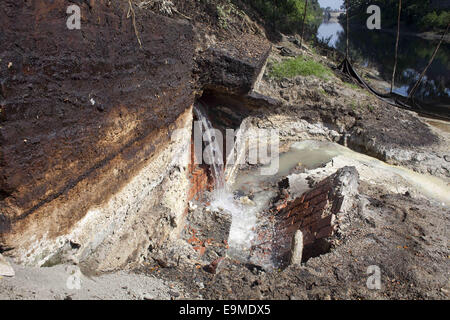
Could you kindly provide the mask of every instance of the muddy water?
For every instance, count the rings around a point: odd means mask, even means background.
[[[430,125],[441,130],[442,131],[448,133],[450,133],[450,122],[439,120],[434,120],[426,119],[425,121]]]
[[[353,151],[350,149],[335,143],[312,141],[303,141],[292,144],[290,152],[293,158],[303,163],[310,168],[318,167],[325,163],[329,162],[337,156],[341,156],[341,159],[347,159],[353,162],[358,162],[363,166],[370,169],[373,173],[375,179],[377,175],[383,175],[394,178],[400,177],[419,193],[424,195],[428,198],[434,199],[439,201],[446,205],[450,204],[450,188],[447,183],[440,179],[429,175],[420,174],[408,169],[401,167],[387,164],[375,158]],[[295,162],[292,160],[291,167],[295,166]]]

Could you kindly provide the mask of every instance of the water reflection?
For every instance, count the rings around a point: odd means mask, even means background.
[[[353,28],[350,32],[350,55],[353,60],[364,66],[375,68],[384,80],[390,82],[394,61],[395,33],[378,30],[357,29]],[[426,40],[415,36],[401,35],[399,43],[399,55],[394,92],[407,96],[428,62],[438,42],[437,40]],[[415,97],[426,102],[441,105],[450,106],[450,47],[449,43],[443,43],[433,63],[430,67],[417,92]],[[329,45],[345,53],[345,30],[338,22],[325,22],[318,29],[317,38],[322,39],[331,37]]]
[[[343,28],[339,23],[327,21],[325,21],[319,26],[318,31],[318,38],[321,40],[328,40],[328,45],[335,48],[336,44],[339,39],[339,34],[344,32]]]

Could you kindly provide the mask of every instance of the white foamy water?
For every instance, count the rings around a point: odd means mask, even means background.
[[[205,148],[205,156],[210,159],[214,159],[217,161],[212,161],[212,173],[215,185],[215,189],[211,196],[210,209],[217,211],[225,211],[231,215],[232,221],[228,240],[229,250],[229,255],[239,259],[245,259],[255,237],[255,227],[257,223],[257,212],[250,206],[243,204],[234,199],[233,194],[225,180],[223,160],[223,151],[217,141],[212,136],[213,128],[205,113],[200,106],[195,106],[194,112],[201,123],[205,139],[209,146]]]
[[[228,254],[231,257],[241,260],[245,260],[247,259],[252,245],[255,239],[256,233],[255,231],[258,220],[257,215],[258,211],[256,206],[241,203],[239,200],[235,199],[233,193],[225,188],[225,189],[216,190],[212,193],[210,206],[211,210],[218,211],[223,211],[229,213],[232,217],[228,242],[229,247]]]
[[[205,148],[205,159],[211,166],[213,170],[213,177],[216,189],[219,190],[226,189],[225,177],[224,176],[223,153],[220,145],[217,140],[217,137],[214,136],[214,129],[211,123],[200,105],[194,106],[194,112],[198,119],[202,125],[203,138],[208,145]]]

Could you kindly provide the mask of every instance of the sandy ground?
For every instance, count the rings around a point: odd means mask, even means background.
[[[150,276],[138,275],[124,271],[111,274],[107,274],[96,277],[87,277],[82,274],[76,266],[70,265],[60,265],[48,268],[37,268],[25,267],[12,264],[16,274],[15,277],[4,277],[0,278],[0,300],[8,299],[55,300],[72,299],[76,300],[81,299],[106,299],[111,300],[136,299],[140,300],[169,299],[173,296],[178,296],[178,290],[177,286],[161,279]]]

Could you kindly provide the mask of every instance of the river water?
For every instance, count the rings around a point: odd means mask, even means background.
[[[364,66],[376,69],[382,79],[390,83],[393,69],[396,34],[390,31],[361,29],[351,28],[349,40],[350,44],[350,59]],[[399,94],[407,96],[428,62],[438,42],[437,40],[426,40],[416,36],[401,34],[399,42],[399,56],[394,91]],[[433,63],[428,70],[424,79],[415,97],[426,102],[450,107],[450,44],[443,42]],[[316,34],[319,39],[330,38],[329,46],[345,53],[346,38],[344,29],[340,23],[332,21],[323,21]]]

